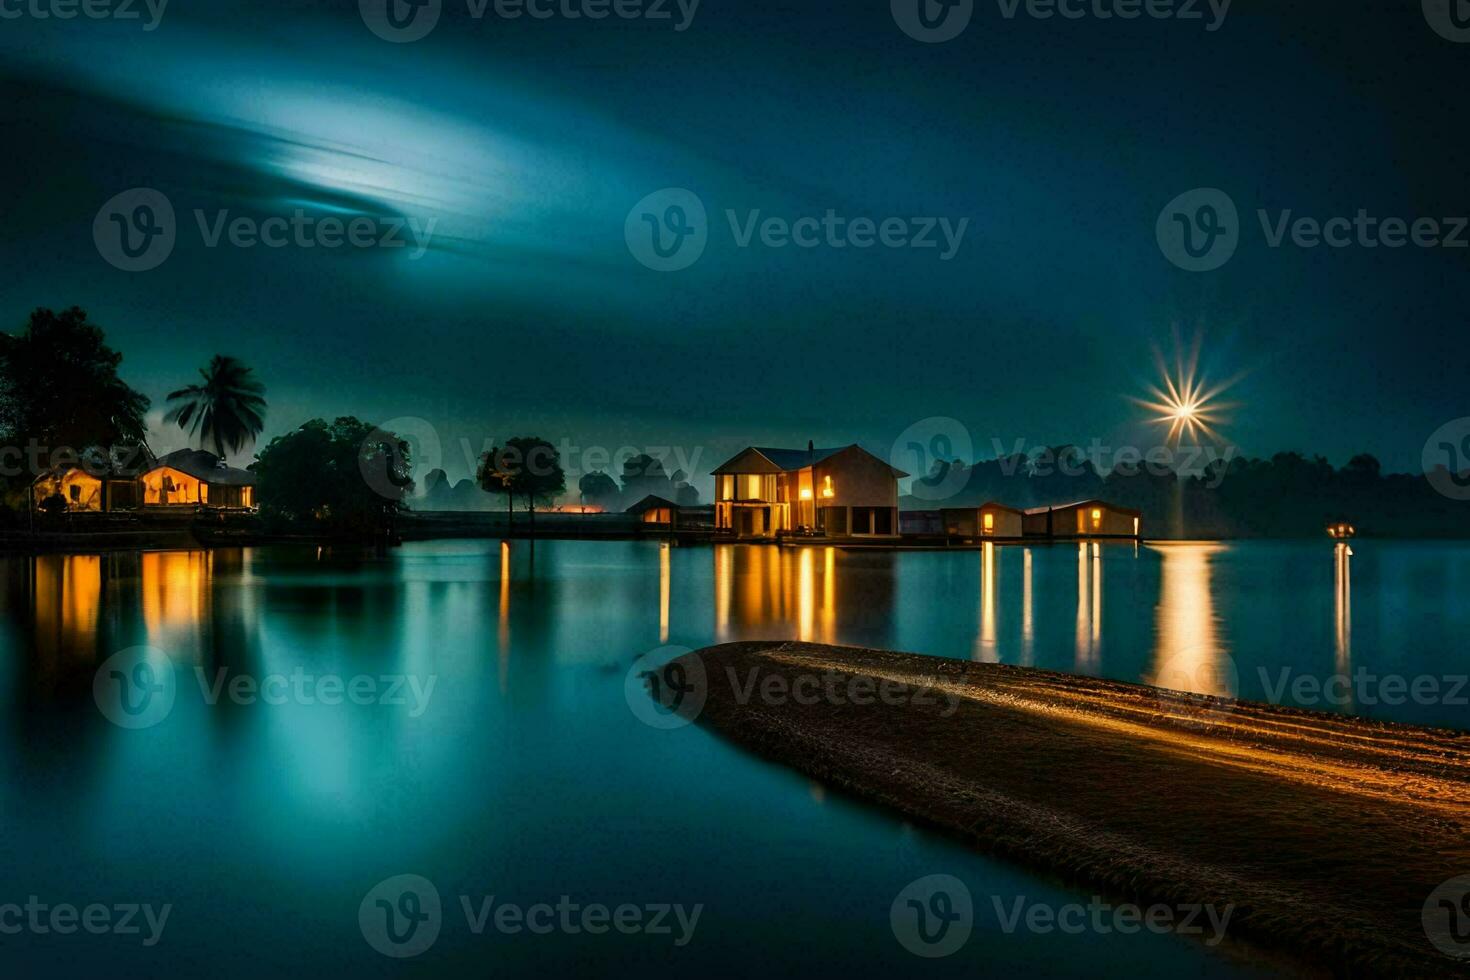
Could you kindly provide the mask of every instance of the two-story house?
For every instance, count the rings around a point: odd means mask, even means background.
[[[898,480],[908,475],[856,445],[833,449],[815,449],[810,443],[806,450],[749,447],[712,472],[715,478],[715,528],[746,538],[770,538],[789,533],[808,533],[833,538],[863,537],[898,538]]]

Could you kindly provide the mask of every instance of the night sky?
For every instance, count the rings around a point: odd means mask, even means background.
[[[468,472],[463,448],[521,433],[609,448],[681,445],[703,475],[741,445],[862,444],[886,457],[899,432],[934,415],[962,420],[982,457],[1000,444],[1157,443],[1162,431],[1133,400],[1159,379],[1153,356],[1199,337],[1209,379],[1236,379],[1221,437],[1251,456],[1294,448],[1341,462],[1365,450],[1396,470],[1416,469],[1428,434],[1466,411],[1468,248],[1270,247],[1257,216],[1442,218],[1470,215],[1469,45],[1440,37],[1416,2],[1356,4],[1238,0],[1215,31],[1203,20],[1005,17],[998,0],[978,0],[968,29],[947,43],[919,43],[899,29],[888,0],[703,0],[688,27],[673,0],[669,20],[476,18],[452,0],[426,38],[391,44],[370,32],[356,2],[171,0],[154,30],[140,0],[138,20],[3,19],[6,234],[0,245],[0,314],[13,330],[33,307],[83,305],[124,354],[123,377],[154,399],[155,450],[185,443],[161,425],[162,398],[217,352],[250,362],[269,388],[268,439],[312,417],[424,418],[438,433],[451,477]],[[724,212],[782,217],[969,219],[958,252],[946,262],[941,249],[738,247]],[[314,220],[330,215],[435,224],[428,249],[206,246],[193,211],[261,219],[299,209]],[[629,254],[624,223],[639,200],[669,186],[691,190],[708,210],[707,251],[684,271],[653,272]],[[1170,264],[1154,226],[1168,201],[1194,188],[1221,188],[1240,210],[1238,252],[1219,269],[1193,273]],[[100,256],[92,226],[104,201],[137,186],[161,191],[177,214],[177,241],[165,262],[145,273],[118,270]]]

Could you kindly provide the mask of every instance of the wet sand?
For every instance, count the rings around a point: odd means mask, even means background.
[[[891,652],[790,642],[727,644],[680,657],[702,664],[706,697],[698,722],[743,746],[842,790],[959,835],[981,849],[1056,873],[1120,902],[1234,905],[1226,940],[1267,948],[1340,974],[1470,975],[1470,965],[1434,948],[1420,919],[1427,898],[1445,880],[1470,873],[1470,735],[1157,690],[1153,688],[1029,669]],[[799,704],[788,686],[801,676],[824,677],[833,697],[809,680]],[[856,705],[848,685],[856,677],[875,686]],[[890,697],[872,693],[887,680]]]

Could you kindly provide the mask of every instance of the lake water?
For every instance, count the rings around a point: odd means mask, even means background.
[[[1087,903],[1091,894],[984,856],[745,755],[695,726],[667,732],[641,722],[624,697],[625,678],[646,651],[742,638],[808,638],[1145,681],[1424,723],[1470,728],[1462,641],[1470,631],[1470,544],[1357,541],[1350,550],[1330,542],[1004,547],[974,551],[894,553],[736,546],[674,548],[639,542],[474,542],[415,543],[382,555],[294,547],[0,559],[0,815],[0,959],[9,974],[256,977],[265,973],[442,976],[710,974],[955,976],[1258,975],[1260,965],[1176,935],[1006,932],[995,907]],[[688,943],[671,913],[672,934],[476,932],[465,913],[493,894],[496,904],[636,905],[626,921],[653,925],[654,905],[703,906]],[[963,879],[975,899],[975,932],[961,951],[944,960],[917,960],[889,929],[889,905],[910,881],[939,872]],[[444,903],[437,940],[415,959],[389,959],[370,947],[358,911],[378,882],[405,873],[431,880]],[[172,906],[155,946],[141,935],[12,929],[4,904]],[[174,682],[164,716],[99,710],[117,670],[130,683]],[[227,686],[243,674],[274,694],[268,701]]]

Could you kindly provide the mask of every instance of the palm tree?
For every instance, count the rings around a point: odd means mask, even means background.
[[[199,434],[201,448],[212,442],[215,455],[223,458],[227,451],[236,452],[255,439],[262,430],[266,405],[264,385],[253,378],[253,370],[234,357],[215,355],[207,367],[200,370],[205,384],[193,385],[170,393],[166,398],[170,405],[164,422],[174,422],[192,435]]]

